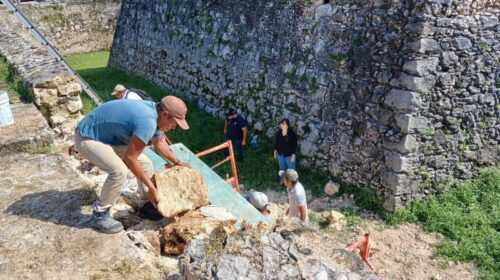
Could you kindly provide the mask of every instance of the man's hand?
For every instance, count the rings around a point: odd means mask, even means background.
[[[242,146],[246,146],[246,139],[243,139],[242,142]]]
[[[294,154],[292,154],[291,158],[291,162],[295,162],[296,158],[296,155]]]
[[[171,164],[169,167],[175,166],[177,165],[181,166],[190,167],[191,166],[187,163],[183,163],[179,161],[179,160],[174,153],[173,153],[164,140],[163,137],[153,137],[152,142],[155,149],[159,154],[168,160]]]
[[[191,168],[191,165],[188,163],[182,162],[180,162],[176,165],[181,166]]]
[[[149,199],[154,206],[156,207],[159,201],[159,195],[157,190],[155,189],[157,188],[149,188],[148,191]]]
[[[277,150],[274,150],[273,157],[274,155],[274,159],[277,159]]]

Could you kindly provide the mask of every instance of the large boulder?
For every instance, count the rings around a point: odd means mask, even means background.
[[[166,217],[171,217],[209,204],[208,193],[208,189],[204,179],[199,173],[190,168],[186,167],[176,166],[176,167],[155,173],[154,178],[159,195],[158,211]]]
[[[163,250],[166,254],[173,255],[178,255],[184,252],[190,240],[197,238],[216,238],[220,233],[225,235],[235,231],[234,225],[236,222],[236,218],[230,213],[223,208],[218,206],[204,206],[195,211],[189,212],[182,216],[175,222],[164,227],[163,232]]]

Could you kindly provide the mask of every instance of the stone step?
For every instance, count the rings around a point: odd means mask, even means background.
[[[14,119],[14,124],[8,126],[0,127],[0,154],[12,153],[29,149],[34,149],[49,146],[54,142],[55,134],[48,124],[46,120],[37,108],[32,104],[18,103],[16,104],[11,104],[11,108]]]

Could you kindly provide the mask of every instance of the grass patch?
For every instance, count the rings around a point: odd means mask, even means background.
[[[54,146],[50,145],[36,146],[30,145],[26,145],[18,148],[19,153],[20,152],[24,152],[32,154],[49,154],[54,153],[56,152],[56,148]]]
[[[143,89],[147,92],[156,100],[168,94],[172,94],[141,77],[129,74],[116,68],[107,67],[109,52],[102,52],[74,55],[66,58],[68,62],[94,89],[99,96],[105,101],[112,100],[111,92],[117,83],[121,83],[128,87]],[[259,136],[260,146],[257,150],[251,150],[248,146],[244,148],[245,161],[237,166],[240,183],[244,184],[246,189],[286,191],[286,187],[277,185],[278,167],[277,161],[272,156],[273,147],[272,140]],[[188,107],[187,119],[191,128],[185,132],[179,129],[167,133],[173,142],[182,142],[195,153],[208,149],[223,142],[223,119],[216,118],[198,108],[195,101],[185,100]],[[300,180],[306,188],[311,190],[314,197],[322,194],[324,186],[329,178],[327,174],[316,170],[298,167]],[[218,152],[202,158],[209,165],[214,164],[223,158],[223,153]],[[95,104],[86,95],[82,95],[85,112],[89,112],[95,108]],[[224,179],[227,174],[231,174],[230,165],[226,164],[214,170]],[[253,131],[249,131],[248,144]]]
[[[3,56],[0,56],[0,84],[5,84],[7,87],[7,91],[10,98],[19,98],[24,101],[28,102],[32,102],[32,97],[30,92],[28,88],[24,84],[21,77],[18,75],[16,75],[14,71],[7,61]]]
[[[385,216],[389,223],[394,224],[405,222],[421,222],[426,231],[439,232],[446,237],[437,247],[438,254],[448,257],[453,260],[464,261],[475,261],[480,269],[480,275],[482,279],[497,279],[500,272],[500,167],[490,170],[486,171],[477,178],[464,183],[453,190],[425,200],[418,200],[411,203],[406,207],[394,213]]]

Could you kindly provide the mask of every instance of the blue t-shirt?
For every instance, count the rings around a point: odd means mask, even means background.
[[[132,135],[136,136],[146,144],[148,145],[153,136],[161,137],[161,133],[157,127],[157,121],[158,115],[154,102],[138,100],[132,100],[127,99],[123,100],[116,100],[108,102],[100,106],[86,116],[79,122],[78,127],[81,136],[85,138],[90,138],[103,143],[115,146],[124,145],[128,145]]]
[[[246,120],[238,114],[235,119],[231,120],[227,119],[227,139],[232,140],[242,140],[243,138],[243,133],[242,128],[246,127]]]

